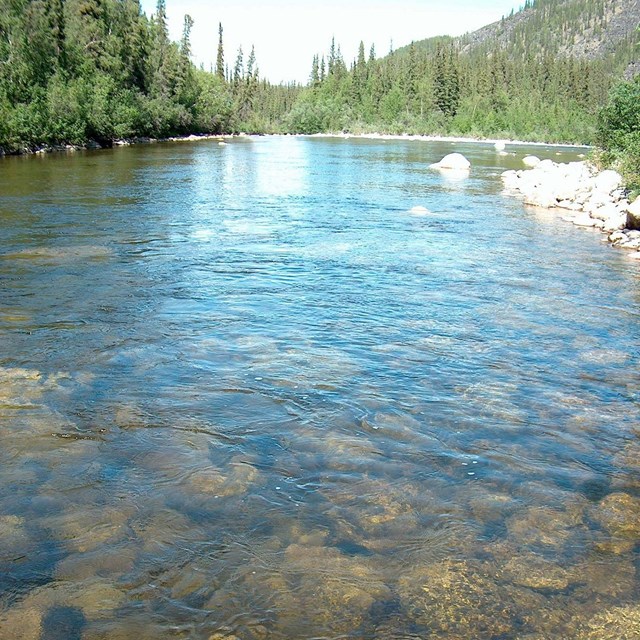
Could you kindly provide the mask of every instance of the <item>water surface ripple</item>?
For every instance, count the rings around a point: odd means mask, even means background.
[[[619,639],[640,637],[640,452],[638,266],[595,234],[501,196],[500,171],[519,166],[525,147],[501,157],[488,145],[456,145],[474,164],[469,177],[439,174],[426,168],[454,148],[447,143],[282,138],[135,147],[44,158],[7,158],[0,163],[0,640],[300,639],[304,638]],[[576,159],[573,150],[540,149],[549,158]]]

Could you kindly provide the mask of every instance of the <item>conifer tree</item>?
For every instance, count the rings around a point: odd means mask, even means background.
[[[217,54],[216,65],[216,73],[219,78],[224,81],[225,79],[225,65],[224,58],[223,35],[223,28],[221,23],[219,23],[219,28],[218,30],[219,34]]]
[[[320,77],[319,66],[318,55],[314,55],[312,63],[312,68],[310,76],[310,82],[312,87],[316,88],[320,83]]]
[[[250,55],[247,62],[246,77],[245,79],[247,84],[252,85],[257,81],[257,72],[256,61],[255,48],[252,44]]]
[[[240,46],[238,51],[234,68],[232,81],[235,88],[239,86],[244,76],[244,72],[243,53],[242,46]]]

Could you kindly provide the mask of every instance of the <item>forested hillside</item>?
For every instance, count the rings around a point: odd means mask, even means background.
[[[378,60],[373,53],[365,57],[365,45],[361,44],[358,58],[347,66],[334,43],[326,58],[316,58],[313,63],[310,88],[300,97],[289,119],[292,130],[310,132],[328,130],[379,131],[510,137],[531,140],[590,142],[594,139],[598,114],[614,82],[620,79],[637,55],[635,30],[640,20],[640,2],[635,0],[528,0],[523,10],[471,34],[458,38],[435,38],[411,44]]]
[[[217,68],[209,71],[197,68],[191,63],[190,38],[193,20],[185,15],[182,39],[179,43],[171,42],[168,35],[165,1],[159,0],[155,14],[150,20],[143,14],[138,0],[0,0],[0,147],[13,150],[45,143],[80,143],[90,140],[107,143],[115,139],[136,136],[165,136],[183,133],[217,133],[241,130],[268,130],[276,126],[290,109],[298,89],[294,86],[272,86],[260,80],[254,51],[246,58],[240,50],[231,65],[226,65],[221,28]]]
[[[479,54],[498,48],[512,59],[523,60],[532,57],[543,59],[548,56],[568,58],[572,57],[582,60],[606,60],[618,71],[623,71],[630,61],[634,60],[636,40],[635,30],[640,21],[640,0],[538,0],[534,2],[527,0],[523,10],[477,31],[457,39],[457,43],[462,53]]]

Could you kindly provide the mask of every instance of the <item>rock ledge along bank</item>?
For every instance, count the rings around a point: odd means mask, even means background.
[[[528,156],[524,165],[534,168],[519,171],[513,170],[503,172],[502,177],[506,194],[523,196],[525,204],[545,208],[557,208],[563,212],[562,219],[579,226],[596,228],[607,234],[608,241],[618,247],[633,250],[632,257],[640,259],[640,197],[632,204],[628,201],[621,174],[611,170],[599,171],[587,162],[557,163]]]

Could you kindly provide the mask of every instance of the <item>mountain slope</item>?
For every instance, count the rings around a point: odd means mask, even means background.
[[[637,31],[640,20],[640,0],[539,0],[532,2],[528,0],[522,10],[476,31],[454,39],[455,44],[461,54],[484,55],[497,50],[504,52],[508,58],[516,60],[529,57],[542,59],[546,56],[572,58],[582,60],[610,60],[614,72],[621,73],[640,58],[637,43],[640,38]],[[432,48],[432,38],[414,44],[420,48]]]

